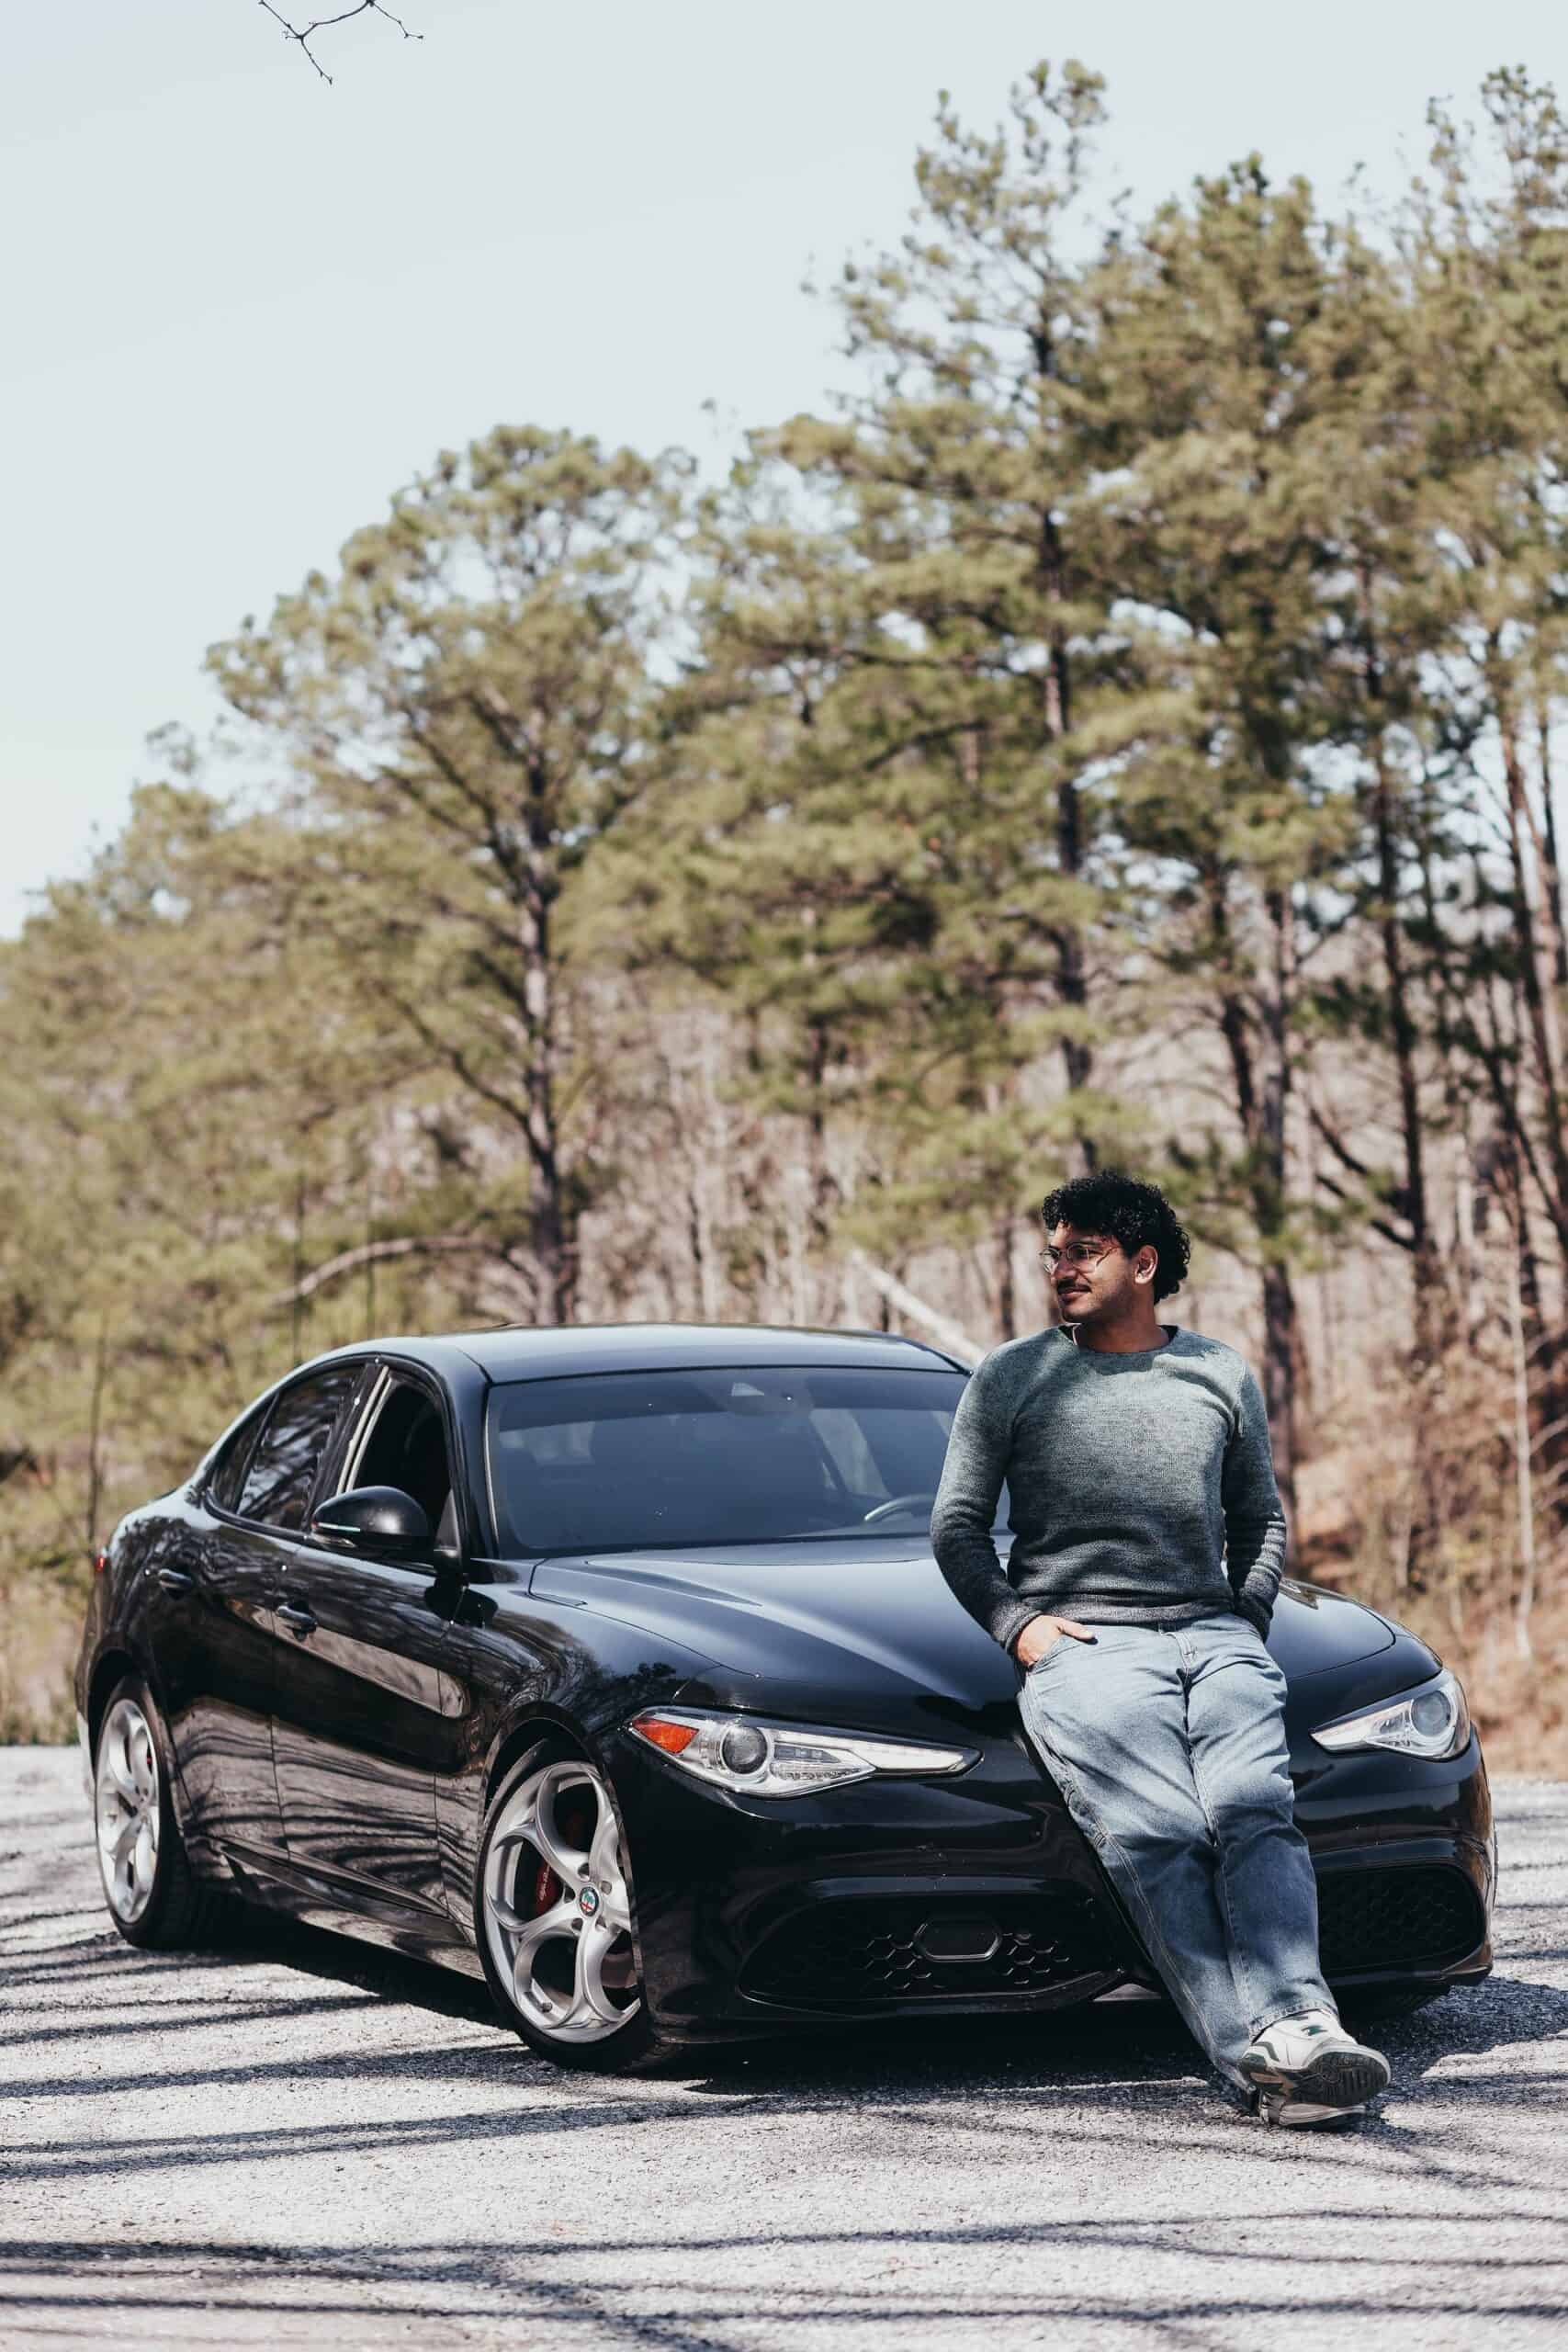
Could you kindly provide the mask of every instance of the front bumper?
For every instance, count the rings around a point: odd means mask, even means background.
[[[640,1965],[648,2007],[661,2035],[682,2043],[732,2039],[840,2019],[1047,2010],[1083,2003],[1122,1984],[1157,1981],[1099,1864],[1020,1737],[988,1742],[972,1770],[943,1782],[879,1779],[784,1804],[742,1799],[694,1781],[628,1737],[618,1740],[612,1766],[632,1860]],[[1445,1984],[1487,1974],[1494,1869],[1490,1804],[1478,1746],[1464,1757],[1442,1768],[1404,1758],[1355,1756],[1302,1772],[1296,1810],[1318,1871],[1324,1971],[1337,1988]]]
[[[1337,1989],[1447,1984],[1482,1980],[1492,1969],[1491,1923],[1495,1896],[1497,1853],[1489,1789],[1479,1740],[1473,1734],[1464,1752],[1441,1763],[1382,1751],[1357,1751],[1330,1759],[1322,1749],[1295,1759],[1296,1819],[1309,1843],[1318,1877],[1321,1951],[1325,1973]]]

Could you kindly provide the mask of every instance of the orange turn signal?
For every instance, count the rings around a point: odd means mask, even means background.
[[[680,1755],[697,1736],[697,1728],[694,1725],[660,1717],[655,1713],[644,1713],[633,1720],[630,1728],[647,1741],[671,1755]]]

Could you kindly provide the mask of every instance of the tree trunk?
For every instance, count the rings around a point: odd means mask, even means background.
[[[808,1023],[808,1063],[807,1160],[810,1187],[810,1221],[813,1252],[820,1255],[827,1248],[832,1206],[837,1190],[828,1164],[826,1075],[830,1057],[829,1024],[823,1019],[812,1019]]]
[[[1062,537],[1048,495],[1040,508],[1037,574],[1050,616],[1043,687],[1045,736],[1054,748],[1065,743],[1072,726],[1070,667],[1066,629],[1055,616],[1066,601],[1066,567]],[[1072,1093],[1088,1087],[1093,1055],[1080,1026],[1088,1000],[1086,960],[1076,920],[1069,915],[1059,923],[1055,939],[1058,996],[1072,1023],[1061,1044],[1066,1084]],[[1055,841],[1058,872],[1075,883],[1082,873],[1083,856],[1081,820],[1075,777],[1064,771],[1057,776],[1055,806]],[[1057,374],[1053,318],[1043,310],[1031,336],[1037,376],[1043,384]],[[1093,1168],[1097,1156],[1093,1137],[1079,1129],[1076,1139],[1084,1169]]]
[[[1411,1366],[1416,1403],[1413,1430],[1412,1502],[1406,1552],[1406,1584],[1416,1592],[1427,1590],[1438,1532],[1428,1395],[1439,1351],[1441,1269],[1428,1219],[1422,1120],[1416,1062],[1416,1032],[1411,1011],[1399,907],[1399,837],[1384,736],[1378,729],[1372,738],[1374,820],[1379,877],[1377,921],[1393,1050],[1404,1159],[1404,1215],[1411,1234],[1414,1328]]]
[[[1561,1066],[1555,1007],[1550,986],[1543,984],[1543,959],[1535,892],[1524,837],[1533,824],[1516,729],[1506,695],[1494,680],[1494,692],[1504,763],[1520,977],[1541,1102],[1546,1144],[1554,1193],[1554,1217],[1561,1228],[1568,1223],[1568,1139],[1564,1136],[1561,1091]]]
[[[306,1204],[306,1180],[302,1165],[297,1176],[295,1201],[292,1250],[294,1281],[291,1295],[290,1341],[292,1362],[298,1363],[303,1356],[303,1333],[305,1312],[304,1293],[300,1285],[304,1266],[304,1237]]]
[[[523,868],[526,882],[518,910],[526,1053],[524,1073],[526,1136],[536,1188],[532,1239],[552,1321],[570,1324],[576,1313],[580,1270],[579,1215],[562,1175],[558,1107],[560,1007],[553,961],[553,913],[558,888],[552,843],[546,838],[530,838]]]
[[[1510,1271],[1508,1286],[1514,1383],[1514,1440],[1518,1530],[1519,1579],[1514,1615],[1516,1647],[1527,1660],[1532,1656],[1530,1623],[1535,1593],[1536,1562],[1531,1430],[1527,1353],[1524,1331],[1519,1261],[1517,1258]]]
[[[1043,683],[1046,735],[1054,746],[1064,741],[1071,729],[1069,666],[1065,635],[1053,629]],[[1055,839],[1058,871],[1066,879],[1077,881],[1083,864],[1081,823],[1076,778],[1063,774],[1056,786]],[[1064,921],[1057,933],[1058,991],[1063,1005],[1071,1015],[1081,1016],[1087,1009],[1087,980],[1082,944],[1074,922]],[[1059,533],[1048,513],[1043,526],[1042,568],[1048,603],[1060,604],[1065,594],[1064,565]],[[1092,1053],[1084,1036],[1068,1032],[1062,1047],[1067,1084],[1074,1092],[1087,1086],[1092,1069]],[[1087,1168],[1095,1164],[1092,1140],[1081,1135],[1078,1140]]]
[[[996,1294],[997,1297],[996,1320],[1000,1340],[1009,1341],[1019,1335],[1014,1255],[1014,1238],[1013,1221],[1010,1215],[999,1222],[995,1238],[997,1276]]]
[[[1295,1365],[1298,1313],[1289,1271],[1275,1261],[1265,1261],[1262,1281],[1264,1329],[1263,1394],[1268,1415],[1276,1479],[1290,1527],[1294,1530],[1297,1504],[1295,1472],[1297,1459]]]
[[[1412,1236],[1416,1352],[1419,1365],[1430,1364],[1438,1347],[1440,1272],[1428,1218],[1422,1118],[1416,1060],[1416,1027],[1411,1012],[1403,931],[1399,919],[1399,847],[1393,793],[1387,764],[1385,745],[1381,736],[1374,737],[1374,805],[1379,877],[1378,926],[1395,1063],[1404,1159],[1404,1216]]]
[[[1238,1119],[1247,1147],[1247,1185],[1262,1258],[1263,1359],[1261,1383],[1269,1421],[1276,1477],[1288,1520],[1293,1528],[1296,1509],[1297,1378],[1301,1337],[1293,1284],[1283,1257],[1286,1193],[1286,1120],[1290,1084],[1288,1025],[1292,967],[1292,910],[1287,893],[1271,890],[1265,899],[1274,942],[1271,977],[1264,994],[1265,1061],[1261,1078],[1256,1069],[1250,1023],[1235,967],[1224,876],[1213,867],[1206,876],[1213,967],[1220,976],[1220,1026],[1230,1061]]]
[[[695,1091],[700,1113],[686,1137],[689,1230],[699,1319],[711,1324],[723,1319],[723,1276],[715,1238],[715,1186],[720,1185],[728,1154],[728,1139],[715,1077],[718,1048],[711,1025],[704,1022],[697,1039]],[[720,1216],[723,1204],[721,1189],[719,1198]]]
[[[1478,1278],[1476,1200],[1477,1176],[1475,1148],[1471,1135],[1468,1110],[1458,1141],[1454,1191],[1455,1218],[1454,1224],[1453,1274],[1461,1330],[1467,1348],[1475,1346],[1484,1317]]]
[[[1461,1147],[1455,1179],[1455,1247],[1445,1273],[1467,1344],[1472,1344],[1479,1331],[1482,1309],[1477,1280],[1476,1229],[1476,1166],[1472,1134],[1472,1099],[1468,1087],[1461,1082],[1456,1056],[1456,1034],[1465,1011],[1462,1002],[1455,1002],[1452,977],[1442,951],[1443,932],[1431,863],[1431,847],[1424,826],[1418,854],[1427,956],[1427,980],[1432,993],[1434,1034],[1441,1069],[1444,1105],[1451,1126],[1459,1130]]]
[[[1568,988],[1568,945],[1565,942],[1562,890],[1551,753],[1551,707],[1544,695],[1537,709],[1538,751],[1544,831],[1542,867],[1553,948],[1553,978],[1557,989]]]
[[[104,1478],[102,1446],[102,1412],[108,1363],[107,1316],[101,1317],[95,1354],[89,1412],[87,1486],[85,1514],[86,1549],[90,1557],[96,1557],[98,1548],[98,1532]]]
[[[1268,1410],[1277,1480],[1292,1525],[1296,1512],[1298,1315],[1292,1276],[1283,1254],[1287,1238],[1287,1120],[1291,1079],[1289,1030],[1293,984],[1293,910],[1287,890],[1270,889],[1264,897],[1272,935],[1272,952],[1264,998],[1264,1032],[1267,1052],[1258,1099],[1258,1141],[1253,1184],[1254,1212],[1264,1252],[1263,1295],[1265,1345],[1263,1391]]]

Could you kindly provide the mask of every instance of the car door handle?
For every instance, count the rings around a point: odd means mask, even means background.
[[[184,1593],[195,1589],[195,1577],[188,1573],[175,1568],[164,1566],[156,1571],[157,1581],[165,1591],[172,1593]]]
[[[284,1603],[277,1610],[276,1614],[279,1621],[304,1638],[317,1631],[318,1622],[310,1609]]]

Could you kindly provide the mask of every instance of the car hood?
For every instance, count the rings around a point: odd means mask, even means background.
[[[529,1581],[536,1596],[649,1628],[713,1661],[705,1684],[716,1702],[865,1724],[908,1718],[911,1704],[929,1718],[933,1737],[961,1720],[1004,1730],[1012,1721],[1021,1670],[953,1598],[929,1546],[892,1538],[692,1551],[682,1557],[660,1552],[555,1558],[537,1564]],[[1393,1630],[1369,1610],[1332,1593],[1288,1581],[1276,1611],[1269,1646],[1289,1678],[1309,1675],[1372,1656],[1393,1643]]]

